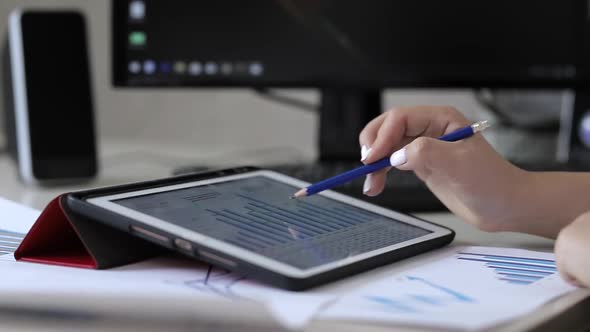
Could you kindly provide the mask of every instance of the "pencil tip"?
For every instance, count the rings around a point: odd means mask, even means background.
[[[308,195],[307,194],[307,193],[306,189],[302,189],[298,191],[289,198],[294,199],[296,199],[300,197]]]

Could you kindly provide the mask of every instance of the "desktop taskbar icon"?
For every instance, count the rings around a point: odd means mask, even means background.
[[[195,60],[189,61],[178,60],[176,61],[158,61],[151,59],[142,60],[134,59],[127,63],[127,69],[130,74],[137,75],[171,74],[182,75],[187,75],[195,77],[202,76],[222,76],[227,77],[240,76],[261,77],[265,72],[265,66],[260,62],[230,62],[200,61]]]

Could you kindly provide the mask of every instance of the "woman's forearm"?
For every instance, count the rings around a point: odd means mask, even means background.
[[[566,226],[583,213],[590,210],[590,173],[560,172],[527,172],[528,179],[522,183],[526,184],[519,191],[519,201],[522,202],[522,206],[515,215],[515,231],[533,234],[551,238],[556,238],[560,230]]]

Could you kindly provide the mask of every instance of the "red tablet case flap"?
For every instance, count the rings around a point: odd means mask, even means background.
[[[51,201],[41,214],[19,246],[13,255],[18,260],[41,263],[87,268],[97,268],[97,262],[80,239],[61,206],[61,195]]]
[[[122,265],[138,261],[153,256],[163,250],[150,243],[104,224],[79,215],[68,209],[65,196],[61,195],[51,201],[43,211],[21,243],[14,254],[16,260],[74,267],[99,269]]]

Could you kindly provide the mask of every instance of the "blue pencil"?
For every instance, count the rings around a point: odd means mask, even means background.
[[[351,181],[357,178],[362,177],[381,169],[392,166],[390,161],[392,157],[386,157],[374,163],[362,166],[311,185],[306,188],[300,190],[290,198],[297,198],[305,196],[310,196],[325,190],[327,190]],[[451,142],[467,138],[489,127],[488,121],[481,121],[442,136],[437,139]]]

